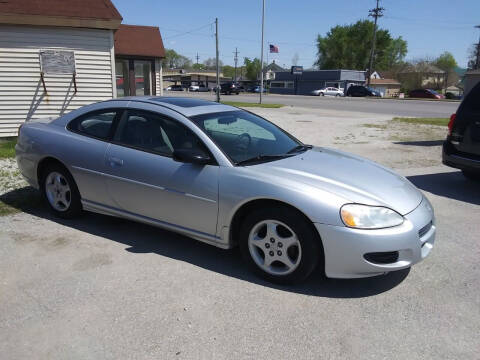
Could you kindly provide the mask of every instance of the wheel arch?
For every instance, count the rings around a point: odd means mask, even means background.
[[[311,227],[314,234],[315,234],[323,252],[323,245],[321,237],[314,225],[312,220],[302,211],[296,207],[286,202],[279,200],[267,198],[259,198],[255,199],[251,199],[245,202],[238,207],[231,218],[229,229],[229,242],[234,246],[238,244],[238,235],[240,226],[248,214],[255,209],[269,207],[282,207],[294,211],[304,218]]]
[[[54,164],[58,165],[62,167],[73,177],[70,171],[66,165],[63,162],[56,158],[51,156],[46,156],[39,161],[37,167],[37,181],[40,188],[41,184],[41,181],[43,177],[43,173],[48,166],[52,164]]]

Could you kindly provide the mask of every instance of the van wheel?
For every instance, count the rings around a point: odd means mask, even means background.
[[[286,284],[298,283],[306,279],[321,261],[323,262],[323,253],[319,238],[310,222],[294,210],[282,207],[271,207],[254,211],[244,220],[240,232],[240,248],[242,255],[250,268],[258,275],[267,280],[275,283]]]
[[[43,196],[47,203],[49,208],[55,216],[68,219],[73,218],[81,214],[82,210],[81,199],[76,183],[70,173],[62,166],[58,164],[51,164],[42,172],[41,185],[41,191]]]

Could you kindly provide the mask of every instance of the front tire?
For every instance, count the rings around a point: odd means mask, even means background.
[[[240,232],[240,248],[242,255],[250,268],[259,276],[271,282],[283,284],[291,284],[301,282],[307,278],[323,258],[323,253],[320,240],[311,223],[296,211],[285,207],[272,207],[257,210],[248,215],[242,225]]]
[[[81,198],[76,183],[68,170],[59,164],[52,164],[42,171],[41,186],[41,192],[49,208],[54,215],[61,218],[70,219],[79,216],[82,211]]]

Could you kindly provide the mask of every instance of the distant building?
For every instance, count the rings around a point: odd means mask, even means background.
[[[207,87],[210,89],[214,89],[216,85],[216,70],[202,70],[170,69],[164,70],[163,72],[164,86],[167,87],[173,85],[182,85],[187,88],[192,85],[202,85]],[[220,83],[233,80],[229,77],[224,77],[222,72],[219,76]]]
[[[401,86],[400,82],[392,78],[384,78],[382,73],[376,71],[371,74],[370,87],[378,91],[385,97],[395,97],[399,94]]]
[[[446,72],[433,65],[428,62],[421,62],[417,64],[409,64],[400,71],[398,72],[397,77],[403,86],[409,90],[420,88],[442,89],[444,86]]]
[[[365,71],[349,70],[313,70],[311,71],[304,71],[302,75],[294,75],[287,71],[279,72],[275,73],[275,80],[270,81],[270,93],[285,94],[310,95],[313,90],[317,90],[326,87],[334,87],[346,90],[350,85],[362,85],[366,82]]]

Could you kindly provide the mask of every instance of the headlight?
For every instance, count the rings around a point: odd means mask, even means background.
[[[400,214],[386,207],[370,206],[358,204],[345,204],[340,211],[341,218],[344,224],[349,227],[363,229],[375,229],[393,227],[403,223],[404,219]]]

